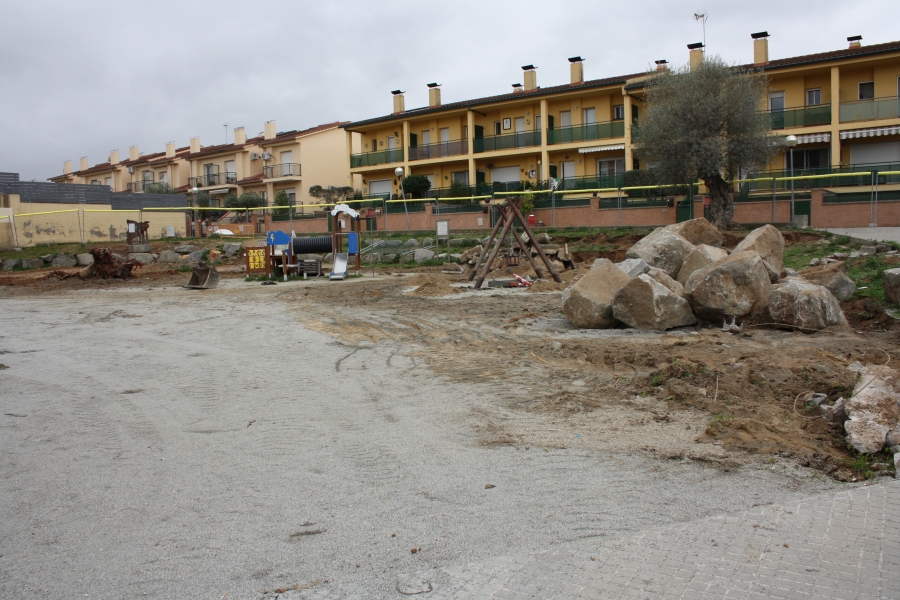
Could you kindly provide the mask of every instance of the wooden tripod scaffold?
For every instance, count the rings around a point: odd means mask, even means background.
[[[508,198],[501,203],[495,205],[500,213],[500,217],[495,224],[488,240],[484,246],[476,264],[468,276],[469,281],[475,280],[474,289],[480,289],[489,271],[501,248],[502,241],[510,231],[524,255],[530,263],[538,278],[543,278],[543,274],[532,256],[531,250],[521,237],[514,225],[517,219],[528,236],[529,241],[540,257],[555,282],[562,283],[561,279],[554,269],[543,249],[530,228],[519,207],[520,199]],[[499,243],[494,243],[499,231]],[[491,255],[485,260],[489,250]],[[481,273],[475,278],[480,268]]]

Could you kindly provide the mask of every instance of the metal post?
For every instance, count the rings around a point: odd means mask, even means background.
[[[878,186],[877,171],[872,171],[872,199],[873,197],[872,207],[870,211],[871,221],[871,227],[877,227],[877,202]]]
[[[794,179],[793,181],[794,173],[793,145],[791,148],[790,154],[791,170],[791,195],[790,212],[790,216],[791,224],[793,224],[794,217],[795,213],[794,196]]]
[[[403,185],[403,181],[401,177],[400,179],[401,197],[404,201],[404,210],[406,215],[407,225],[408,230],[412,229],[411,228],[410,221],[407,204],[405,201],[405,193]]]
[[[776,201],[776,179],[773,175],[772,182],[772,189],[773,187],[772,196],[772,222],[773,224],[777,222]]]
[[[617,214],[618,226],[622,226],[622,208],[621,193],[622,191],[620,186],[617,190]]]

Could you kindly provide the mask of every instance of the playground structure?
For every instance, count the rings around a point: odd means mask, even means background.
[[[526,257],[538,278],[543,278],[542,272],[532,256],[531,247],[535,250],[543,262],[552,278],[558,283],[562,283],[560,276],[556,272],[521,211],[519,206],[522,200],[518,198],[509,197],[495,203],[500,215],[495,224],[487,241],[483,246],[482,252],[468,276],[469,281],[475,280],[475,289],[480,289],[494,262],[508,233],[512,233],[514,239],[519,248],[521,255]],[[528,242],[524,241],[514,225],[517,219],[528,238]],[[506,258],[508,264],[519,263],[511,249]]]
[[[268,280],[279,267],[286,281],[291,273],[305,276],[309,275],[322,276],[321,260],[297,259],[299,255],[308,254],[331,253],[333,266],[328,278],[332,280],[344,280],[347,276],[350,257],[355,256],[355,271],[357,275],[361,272],[361,247],[360,242],[361,220],[365,218],[357,211],[342,203],[331,210],[332,230],[331,236],[300,237],[280,231],[269,231],[266,237],[265,256],[265,273]],[[345,231],[345,217],[350,219],[349,230]],[[347,238],[347,251],[344,253],[344,238]]]

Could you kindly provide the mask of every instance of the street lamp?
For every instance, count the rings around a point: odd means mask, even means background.
[[[404,169],[401,167],[397,167],[394,172],[397,177],[399,181],[401,192],[401,198],[405,201],[405,192],[403,186],[403,181]],[[404,210],[406,214],[408,229],[411,228],[409,215],[407,206],[404,201]]]
[[[794,182],[793,178],[794,174],[794,168],[793,149],[798,143],[798,138],[793,135],[787,135],[784,140],[784,145],[790,148],[791,185],[791,194],[790,215],[791,221],[793,224],[794,216]]]
[[[199,211],[192,211],[192,228],[195,230],[191,232],[195,237],[199,233],[197,230],[197,220],[196,216]],[[195,209],[197,208],[197,194],[199,190],[196,185],[191,189],[192,197],[192,203]]]

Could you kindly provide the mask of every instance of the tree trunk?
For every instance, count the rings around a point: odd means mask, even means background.
[[[727,182],[719,175],[715,175],[704,179],[704,182],[708,190],[710,198],[710,215],[711,221],[718,229],[723,230],[731,228],[734,211],[733,199],[729,192],[729,187]]]

